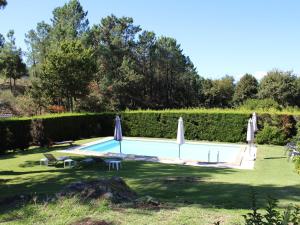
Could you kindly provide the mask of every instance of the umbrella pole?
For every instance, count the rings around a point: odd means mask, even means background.
[[[120,155],[122,153],[121,148],[121,141],[119,141],[120,149]]]

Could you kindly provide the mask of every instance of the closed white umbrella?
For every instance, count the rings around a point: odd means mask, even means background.
[[[119,141],[120,149],[120,153],[122,153],[121,149],[122,133],[121,122],[119,116],[116,116],[115,123],[114,136],[114,140]]]
[[[185,143],[184,134],[184,129],[183,120],[181,116],[178,121],[177,139],[177,143],[179,146],[179,160],[180,158],[180,146]]]
[[[252,114],[252,118],[253,128],[254,133],[258,130],[257,123],[257,116],[255,112]]]
[[[254,140],[254,132],[252,119],[251,118],[248,120],[247,133],[247,139],[246,139],[247,141],[250,145],[253,144]]]

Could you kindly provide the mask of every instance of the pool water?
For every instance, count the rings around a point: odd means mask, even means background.
[[[207,162],[234,162],[242,149],[241,145],[221,144],[190,143],[186,143],[180,146],[181,151],[180,158],[183,160],[189,160]],[[130,154],[163,158],[178,159],[179,155],[178,145],[175,141],[173,142],[165,141],[137,140],[123,140],[121,143],[122,154]],[[120,146],[118,141],[112,140],[107,141],[87,146],[79,149],[82,150],[93,151],[101,153],[120,153]]]

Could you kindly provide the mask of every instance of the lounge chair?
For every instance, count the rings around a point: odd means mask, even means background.
[[[69,156],[64,156],[56,158],[53,154],[47,153],[44,154],[44,155],[48,161],[48,164],[53,164],[55,165],[59,162],[63,162],[67,159],[71,159],[70,158]]]
[[[68,145],[73,146],[74,141],[73,140],[69,140],[67,141],[53,142],[53,145],[59,145],[70,144]]]
[[[288,152],[289,153],[292,151],[296,151],[297,149],[296,143],[292,142],[288,142],[285,147],[285,156]]]

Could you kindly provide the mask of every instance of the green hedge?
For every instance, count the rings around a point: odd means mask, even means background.
[[[113,133],[113,125],[114,114],[108,113],[102,114],[82,114],[54,116],[37,117],[25,119],[4,119],[0,120],[0,153],[8,150],[21,149],[25,149],[32,145],[39,145],[43,146],[55,141],[72,140],[97,136],[111,136]]]
[[[0,153],[10,149],[25,149],[29,147],[31,141],[30,128],[31,124],[31,120],[30,119],[18,120],[9,120],[5,119],[7,120],[0,120]]]
[[[122,113],[122,123],[125,135],[128,136],[154,137],[163,138],[176,138],[177,124],[179,117],[182,116],[184,120],[185,134],[185,138],[191,140],[203,140],[227,142],[244,142],[246,135],[246,131],[247,119],[249,118],[249,114],[216,113],[212,114],[208,113],[165,113],[151,112],[139,113],[141,112],[134,113]]]
[[[246,137],[247,121],[251,113],[236,112],[237,113],[218,110],[212,111],[178,110],[180,111],[127,111],[121,113],[123,132],[124,136],[167,138],[176,138],[177,122],[181,115],[184,119],[185,133],[186,140],[202,140],[226,142],[245,142]],[[25,149],[34,144],[43,146],[55,141],[72,140],[97,136],[113,136],[113,130],[115,113],[102,113],[94,114],[89,113],[85,114],[72,114],[48,115],[30,118],[12,119],[4,119],[0,120],[0,152],[16,149]],[[296,135],[296,124],[299,119],[291,115],[273,114],[258,114],[258,125],[260,130],[257,135],[260,144],[283,144],[290,138]]]

